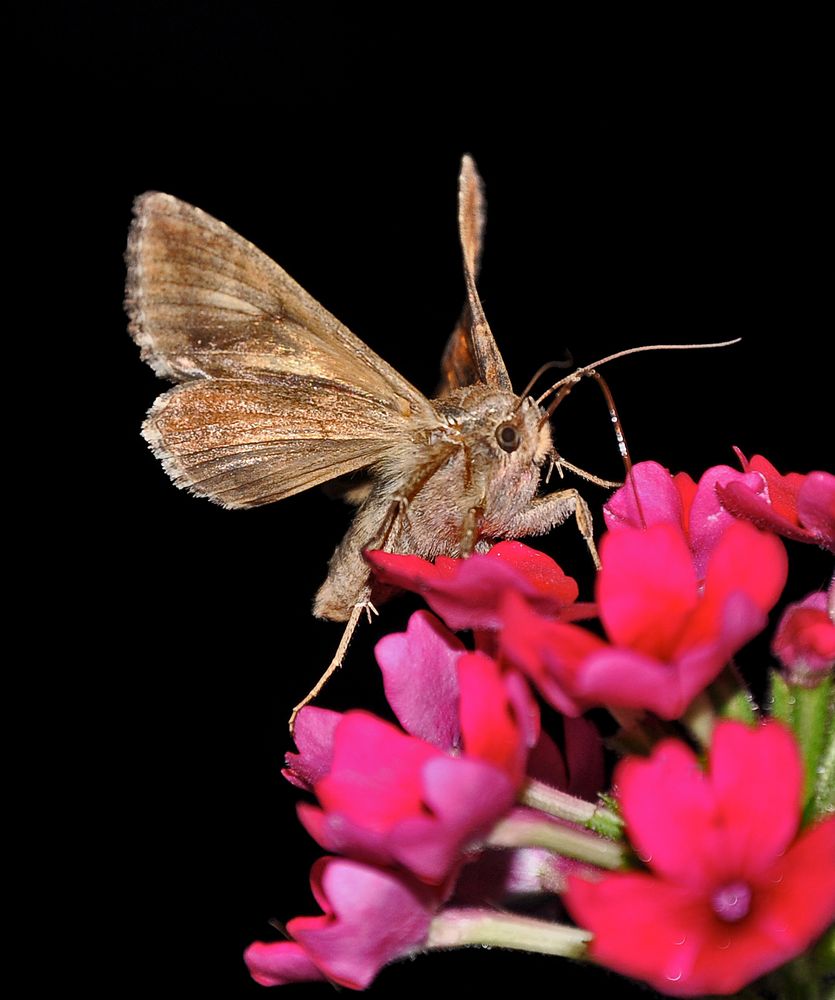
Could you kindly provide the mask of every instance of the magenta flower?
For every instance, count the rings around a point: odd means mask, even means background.
[[[421,594],[433,610],[454,630],[471,629],[494,630],[501,626],[500,606],[503,595],[512,589],[543,614],[558,615],[576,600],[578,593],[577,583],[565,574],[550,557],[515,541],[503,541],[486,553],[473,555],[470,559],[437,558],[434,564],[417,556],[401,555],[379,551],[367,551],[365,556],[380,581]]]
[[[763,456],[755,455],[749,462],[741,452],[737,451],[745,472],[759,475],[762,486],[754,489],[739,481],[718,485],[717,492],[724,507],[736,517],[748,520],[760,527],[794,540],[817,544],[835,552],[835,476],[825,471],[815,471],[805,475],[790,473],[783,476]]]
[[[322,857],[311,870],[311,888],[325,914],[315,917],[298,917],[289,921],[286,929],[292,940],[268,943],[255,941],[246,951],[244,957],[252,977],[262,985],[269,986],[323,979],[354,989],[365,989],[384,965],[418,951],[426,941],[432,917],[441,900],[440,890],[430,888],[404,873],[381,870],[352,860]]]
[[[830,600],[825,592],[812,593],[803,600],[789,605],[784,612],[775,634],[771,650],[784,666],[796,674],[816,673],[832,669],[835,664],[835,617],[829,604],[835,604],[835,580],[830,589]]]
[[[604,517],[610,532],[625,527],[644,528],[663,523],[675,525],[684,533],[691,551],[699,580],[703,579],[708,559],[722,535],[735,520],[733,514],[722,507],[716,488],[733,483],[754,493],[766,489],[761,477],[755,472],[744,473],[725,465],[711,467],[701,476],[698,486],[685,472],[673,475],[655,461],[635,464],[629,481],[615,493],[604,507]]]
[[[677,740],[660,743],[649,759],[630,758],[618,765],[615,780],[628,835],[639,857],[646,859],[647,873],[606,873],[595,883],[571,876],[565,902],[574,919],[594,933],[589,955],[602,964],[649,983],[663,993],[678,996],[732,993],[805,951],[835,918],[835,816],[799,833],[803,773],[799,752],[791,734],[775,721],[754,729],[727,720],[715,728],[707,772],[703,774],[693,753]]]
[[[504,602],[505,628],[501,636],[502,652],[531,678],[546,699],[566,714],[575,715],[594,705],[603,705],[650,710],[666,719],[679,718],[696,695],[717,676],[732,655],[765,626],[767,613],[775,604],[785,584],[787,569],[786,553],[779,540],[742,523],[731,524],[717,542],[709,558],[702,588],[682,531],[666,522],[643,530],[624,527],[604,537],[601,547],[602,569],[598,576],[597,597],[600,617],[608,637],[607,642],[577,626],[546,620],[512,594]]]
[[[321,807],[299,805],[299,817],[309,833],[327,850],[383,865],[401,865],[425,881],[439,883],[455,868],[464,853],[510,809],[524,778],[528,749],[538,736],[538,713],[522,678],[504,671],[486,654],[464,652],[458,640],[426,612],[413,615],[407,633],[385,637],[377,651],[393,708],[414,736],[365,712],[353,711],[340,716],[312,707],[300,712],[297,729],[300,755],[287,755],[291,781],[313,788]],[[405,669],[413,672],[411,689],[405,681]]]

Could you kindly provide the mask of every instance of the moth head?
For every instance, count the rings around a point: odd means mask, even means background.
[[[542,465],[552,449],[551,431],[547,421],[542,422],[543,411],[531,398],[521,399],[508,392],[498,392],[484,400],[479,422],[480,434],[485,450],[489,452],[503,465]]]
[[[531,398],[515,399],[513,409],[504,419],[498,421],[494,429],[494,438],[501,452],[512,458],[516,457],[525,462],[531,462],[537,466],[542,465],[553,449],[550,426],[547,420],[542,421],[543,411]]]

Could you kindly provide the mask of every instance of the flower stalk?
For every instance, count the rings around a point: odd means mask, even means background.
[[[524,787],[520,799],[521,804],[537,809],[553,817],[581,825],[599,835],[617,841],[622,838],[623,822],[617,814],[604,806],[585,801],[537,780],[531,778]]]
[[[572,926],[543,921],[519,915],[501,914],[494,911],[474,909],[450,909],[435,917],[430,926],[427,949],[442,949],[472,947],[495,947],[579,959],[584,958],[591,933]]]
[[[588,863],[609,870],[625,868],[628,854],[623,846],[599,836],[549,821],[530,818],[527,814],[522,816],[511,816],[500,821],[491,831],[486,840],[488,846],[506,848],[539,847],[545,848],[559,855]]]

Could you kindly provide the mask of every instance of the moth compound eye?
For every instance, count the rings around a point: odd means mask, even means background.
[[[499,446],[507,452],[512,452],[518,449],[520,442],[520,438],[519,431],[513,423],[503,423],[496,428],[496,436]]]

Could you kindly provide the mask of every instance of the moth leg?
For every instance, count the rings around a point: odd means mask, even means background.
[[[467,558],[473,554],[478,540],[481,523],[484,511],[483,505],[469,508],[462,522],[461,531],[461,540],[460,545],[462,557]]]
[[[451,452],[453,448],[445,448],[434,453],[431,459],[418,466],[392,496],[373,492],[361,507],[352,526],[330,560],[328,576],[316,596],[314,603],[314,616],[347,622],[335,654],[323,675],[305,698],[293,710],[289,722],[291,733],[298,712],[315,698],[342,662],[363,610],[371,622],[371,615],[378,613],[370,600],[369,568],[361,554],[367,549],[383,549],[389,551],[395,546],[410,503]]]
[[[300,710],[315,699],[330,678],[343,662],[349,645],[363,611],[367,613],[370,621],[372,608],[377,613],[368,599],[356,602],[347,621],[337,649],[327,668],[311,690],[293,709],[289,721],[289,728],[292,736],[294,729],[295,721]]]
[[[380,528],[367,548],[387,550],[387,544],[395,528],[399,528],[402,521],[408,521],[408,508],[414,498],[437,471],[452,449],[447,447],[441,454],[433,455],[431,459],[417,466],[391,499],[386,516]]]
[[[408,509],[410,496],[414,496],[417,490],[413,490],[411,495],[405,493],[396,495],[390,502],[385,518],[380,528],[367,547],[372,550],[379,549],[385,550],[388,540],[395,528],[400,526],[402,522],[408,520]]]
[[[562,523],[573,513],[579,530],[586,543],[595,566],[599,570],[601,566],[593,536],[591,512],[586,502],[576,489],[568,489],[541,497],[535,498],[527,509],[522,511],[503,526],[503,533],[510,537],[518,537],[545,533],[554,527]]]

